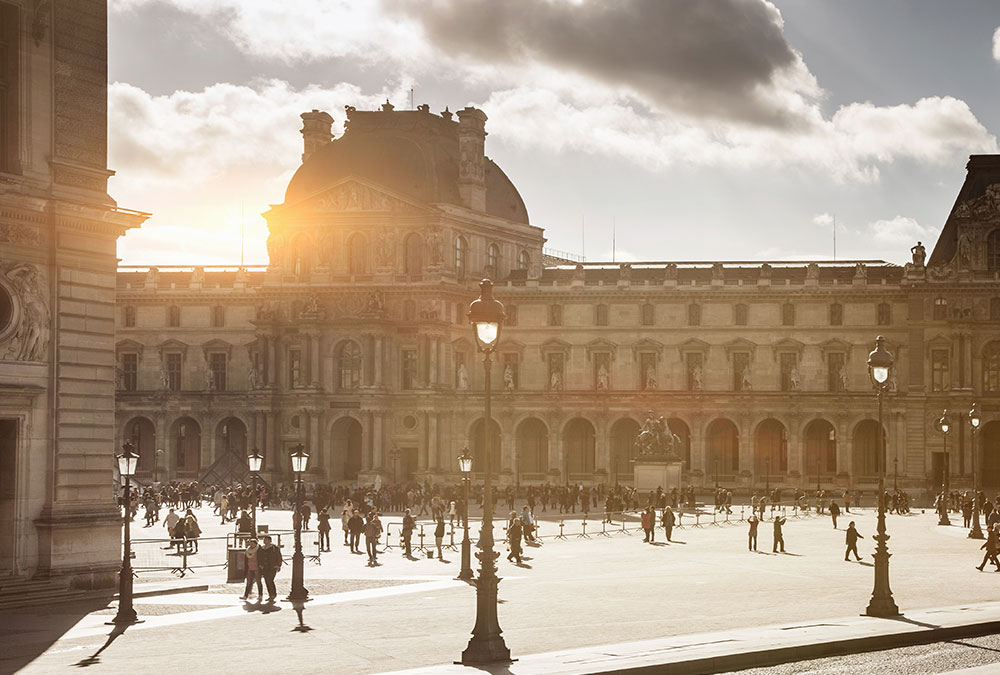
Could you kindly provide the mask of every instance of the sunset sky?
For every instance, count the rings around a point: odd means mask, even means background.
[[[372,110],[387,98],[399,108],[428,103],[432,111],[476,105],[489,115],[487,151],[519,188],[533,224],[545,228],[549,247],[610,261],[614,223],[617,260],[705,260],[831,258],[835,219],[838,258],[880,258],[903,263],[917,238],[931,247],[962,183],[968,154],[1000,152],[1000,4],[992,0],[774,0],[505,0],[293,0],[110,0],[109,64],[110,191],[121,206],[155,213],[145,226],[119,241],[122,264],[238,264],[242,221],[246,227],[246,263],[266,263],[266,227],[259,213],[281,200],[302,153],[299,113],[316,107],[330,112],[341,135],[345,105]]]

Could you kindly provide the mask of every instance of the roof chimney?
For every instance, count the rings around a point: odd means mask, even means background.
[[[486,114],[481,110],[471,107],[466,107],[456,113],[459,119],[458,133],[459,145],[459,192],[463,205],[470,209],[482,212],[486,211],[485,162],[484,146],[486,134],[485,130]]]
[[[314,109],[310,112],[302,113],[303,127],[301,131],[304,143],[304,150],[302,156],[303,163],[317,150],[331,142],[332,138],[331,130],[333,119],[328,113]]]

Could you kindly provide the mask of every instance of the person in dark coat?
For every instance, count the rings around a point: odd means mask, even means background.
[[[669,505],[664,508],[661,522],[665,531],[666,541],[671,541],[672,532],[675,522],[675,516],[670,506]]]
[[[364,529],[364,520],[358,510],[354,511],[348,522],[348,526],[350,538],[350,551],[353,553],[361,553],[359,548],[361,535]]]
[[[748,550],[757,551],[757,540],[758,528],[760,520],[753,511],[751,516],[747,521],[749,526],[748,537]]]
[[[330,534],[331,528],[329,512],[324,508],[319,511],[317,518],[317,526],[319,537],[320,551],[330,552]]]
[[[785,549],[783,537],[782,528],[786,521],[786,518],[780,516],[776,516],[773,521],[773,552],[778,552],[780,547],[780,552],[784,553]]]
[[[858,533],[855,527],[855,522],[851,520],[846,532],[846,544],[847,548],[845,554],[845,561],[849,561],[849,555],[853,552],[857,561],[861,561],[861,558],[858,553],[857,544],[857,540],[864,537]]]
[[[835,500],[831,500],[829,510],[832,520],[834,529],[837,529],[837,520],[840,513],[840,508]]]
[[[411,514],[411,510],[407,508],[404,514],[402,524],[402,532],[405,550],[404,555],[408,558],[412,558],[412,545],[411,541],[413,532],[416,524],[415,518]]]
[[[987,562],[992,562],[996,565],[997,571],[1000,571],[1000,561],[997,557],[998,549],[998,541],[1000,541],[1000,527],[994,526],[988,530],[987,538],[980,550],[985,550],[984,558],[981,564],[976,568],[982,572]]]
[[[282,560],[280,549],[273,544],[270,536],[266,535],[263,538],[263,544],[258,550],[257,555],[258,565],[264,578],[265,583],[268,591],[268,602],[273,602],[276,597],[276,590],[274,579],[282,564]]]
[[[512,561],[516,558],[516,565],[522,565],[521,553],[522,525],[519,517],[515,517],[512,522],[509,528],[507,534],[510,552],[507,557],[508,561]]]

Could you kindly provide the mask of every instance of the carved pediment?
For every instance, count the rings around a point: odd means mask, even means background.
[[[541,344],[540,349],[543,359],[546,354],[556,352],[562,353],[568,355],[572,346],[570,343],[560,339],[554,338]]]
[[[525,346],[524,344],[516,340],[503,340],[498,347],[498,351],[510,353],[523,353]]]
[[[678,350],[682,361],[683,361],[686,353],[699,353],[706,357],[710,347],[709,343],[697,338],[692,338],[678,345]]]
[[[347,179],[308,200],[308,207],[312,210],[332,212],[391,212],[418,208],[415,204],[379,187],[354,179]]]
[[[219,339],[213,339],[201,345],[206,360],[208,360],[208,355],[213,352],[225,352],[227,356],[231,354],[232,345]]]
[[[452,348],[457,351],[462,351],[473,350],[476,348],[473,344],[468,338],[463,336],[456,339],[451,342]]]
[[[169,353],[174,353],[179,352],[183,356],[185,355],[188,348],[187,344],[179,340],[171,338],[159,344],[158,348],[160,353],[161,361],[164,357],[164,354]]]
[[[144,348],[144,345],[131,339],[125,339],[116,343],[116,351],[118,354],[125,352],[137,353],[141,361]]]
[[[749,352],[752,360],[754,358],[757,346],[756,344],[744,338],[738,338],[729,342],[724,345],[727,354],[727,358],[731,359],[732,354],[739,352]]]
[[[964,219],[973,219],[984,221],[1000,219],[1000,183],[995,183],[988,186],[982,196],[963,202],[956,207],[956,217]]]
[[[784,338],[772,344],[772,352],[776,358],[779,353],[787,353],[792,352],[801,356],[805,346],[804,343],[794,339],[788,338]]]
[[[610,353],[613,360],[617,349],[616,344],[605,339],[601,338],[589,342],[586,346],[588,360],[590,360],[593,354],[598,353]]]
[[[852,349],[852,345],[849,343],[839,339],[832,339],[818,344],[824,357],[824,358],[830,353],[845,353],[849,360]]]
[[[632,346],[633,358],[637,358],[637,354],[644,352],[651,352],[655,353],[658,360],[662,353],[664,348],[664,344],[649,338],[645,338],[636,342]]]

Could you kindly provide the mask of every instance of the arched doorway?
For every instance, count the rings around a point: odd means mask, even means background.
[[[481,417],[474,424],[470,432],[470,440],[469,444],[472,448],[473,462],[472,471],[478,473],[485,473],[486,467],[484,449],[485,438],[484,429],[484,421]],[[491,419],[490,460],[490,471],[495,476],[501,471],[501,443],[500,428],[495,419]]]
[[[591,478],[595,467],[595,433],[593,425],[588,421],[582,418],[577,418],[570,421],[566,426],[563,433],[564,454],[566,461],[567,480],[573,480],[576,475],[579,479]]]
[[[193,419],[189,417],[183,417],[178,419],[172,424],[170,434],[170,443],[172,443],[174,468],[179,476],[188,478],[196,476],[201,466],[201,434],[200,425]]]
[[[816,477],[818,483],[822,476],[831,476],[836,474],[837,470],[836,443],[836,433],[832,424],[825,419],[817,419],[810,422],[805,429],[805,454],[802,475]]]
[[[635,442],[641,426],[634,420],[627,417],[619,420],[612,426],[609,439],[610,445],[612,473],[610,478],[613,485],[624,480],[630,481],[634,479],[634,466],[633,461],[637,453]]]
[[[349,417],[343,417],[335,422],[331,429],[330,461],[328,465],[333,473],[332,479],[340,480],[356,480],[362,467],[362,426],[356,419]]]
[[[126,423],[121,443],[132,442],[135,452],[139,453],[139,458],[136,470],[136,474],[154,474],[156,469],[156,449],[155,426],[147,417],[136,417]]]
[[[686,422],[679,418],[672,417],[666,421],[671,433],[680,438],[680,443],[676,450],[683,464],[682,469],[689,472],[692,468],[691,463],[691,440],[690,429]]]
[[[853,476],[858,477],[875,477],[879,475],[880,461],[878,424],[876,420],[867,419],[860,422],[855,428],[853,438],[853,451],[852,455],[853,465]]]
[[[543,479],[548,467],[548,430],[544,423],[536,418],[528,418],[519,424],[516,436],[516,451],[518,455],[518,470],[522,479],[527,474],[535,474],[539,480]]]
[[[709,424],[706,433],[707,458],[708,462],[707,469],[715,475],[730,476],[739,473],[739,436],[737,427],[733,422],[727,419],[717,419]]]
[[[242,421],[234,417],[230,417],[223,420],[217,425],[215,436],[214,459],[216,460],[232,452],[244,459],[247,452],[247,434],[246,427]]]
[[[1000,489],[1000,421],[991,421],[983,426],[982,430],[978,434],[977,440],[980,445],[981,456],[983,459],[982,488]]]
[[[785,426],[778,420],[770,418],[760,423],[756,430],[754,460],[754,473],[757,480],[763,479],[766,484],[771,476],[782,476],[787,473],[787,432]]]

